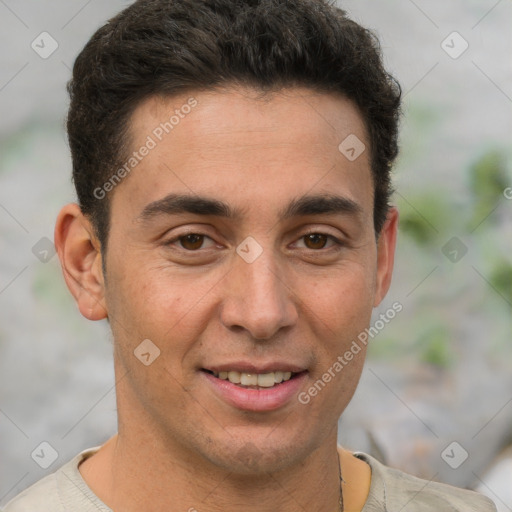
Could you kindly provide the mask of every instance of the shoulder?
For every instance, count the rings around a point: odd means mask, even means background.
[[[81,477],[78,467],[79,463],[97,451],[100,447],[94,447],[81,452],[55,472],[43,478],[26,489],[10,501],[1,511],[6,512],[69,512],[69,510],[86,512],[102,510],[106,511],[110,510],[103,505],[93,493]]]
[[[412,512],[436,512],[440,511],[461,512],[496,512],[496,507],[489,498],[475,492],[432,481],[421,479],[395,469],[386,466],[367,454],[356,452],[355,456],[369,464],[372,472],[372,478],[369,495],[365,506],[362,512],[375,512],[385,510],[389,512],[407,511]]]
[[[56,479],[56,474],[54,473],[45,477],[26,489],[9,502],[2,511],[5,512],[26,512],[38,510],[45,511],[64,512],[64,509],[60,501]]]

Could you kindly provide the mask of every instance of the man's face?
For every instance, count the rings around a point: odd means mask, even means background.
[[[297,397],[320,379],[369,324],[372,309],[387,291],[390,263],[376,241],[373,225],[373,188],[368,149],[352,162],[337,147],[351,134],[369,146],[364,124],[356,108],[349,100],[304,89],[290,89],[262,99],[249,89],[228,89],[221,92],[205,92],[167,99],[151,98],[138,107],[131,118],[132,151],[145,145],[149,134],[158,143],[111,194],[111,224],[106,265],[106,306],[114,334],[120,429],[142,429],[193,456],[201,456],[222,467],[238,472],[284,467],[306,455],[335,433],[336,421],[354,393],[363,366],[364,348],[307,403]],[[159,142],[154,130],[192,97],[199,103]],[[143,364],[133,353],[143,340],[151,340],[161,353],[150,365]],[[197,206],[199,198],[223,203],[226,208],[215,210],[210,203]],[[187,201],[175,202],[176,195],[196,200],[195,211]],[[293,372],[289,381],[273,384],[288,372]],[[232,381],[242,379],[250,388],[225,379],[228,371]],[[153,345],[143,345],[153,356]]]

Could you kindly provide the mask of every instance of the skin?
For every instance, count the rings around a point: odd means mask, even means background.
[[[242,359],[262,363],[278,360],[292,362],[308,370],[301,391],[309,389],[370,323],[371,313],[387,293],[392,273],[398,214],[393,207],[377,240],[373,225],[373,188],[368,149],[352,163],[339,152],[338,144],[353,133],[370,148],[363,120],[353,103],[342,97],[296,87],[263,97],[252,89],[230,88],[167,98],[149,98],[134,111],[131,121],[132,148],[139,148],[156,126],[193,96],[199,103],[110,194],[111,216],[108,251],[103,255],[90,223],[75,203],[63,207],[56,222],[55,241],[68,285],[82,314],[91,321],[108,317],[113,332],[119,432],[79,468],[90,488],[113,510],[187,511],[259,511],[338,511],[339,488],[337,441],[337,420],[353,396],[362,370],[365,348],[307,405],[294,399],[277,410],[262,412],[241,411],[218,398],[200,368]],[[161,214],[142,220],[140,214],[150,204],[172,193],[198,195],[221,200],[240,213],[238,220],[187,213]],[[341,449],[345,511],[360,511],[369,492],[370,467]],[[279,212],[292,200],[307,194],[341,196],[358,204],[358,211],[317,214],[280,219]],[[132,354],[143,339],[149,339],[162,351],[150,366],[145,366]],[[248,235],[254,238],[264,251],[253,263],[246,263],[235,250]],[[189,232],[204,234],[203,245],[180,238]],[[307,233],[323,233],[341,240],[338,247],[330,237],[310,240]],[[101,272],[104,257],[107,277]]]

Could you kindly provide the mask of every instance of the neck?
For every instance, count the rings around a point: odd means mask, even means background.
[[[169,512],[169,503],[173,510],[221,512],[238,512],[241,508],[248,512],[295,512],[300,509],[318,512],[339,512],[339,498],[340,494],[338,456],[336,442],[325,443],[300,464],[276,473],[244,475],[229,473],[205,459],[155,439],[148,429],[128,433],[120,429],[120,433],[109,440],[98,453],[86,461],[80,468],[83,477],[95,493],[112,509],[127,512],[146,510]]]

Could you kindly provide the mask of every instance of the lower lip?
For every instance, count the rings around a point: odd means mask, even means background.
[[[203,371],[201,372],[212,386],[217,395],[231,406],[241,410],[261,412],[279,409],[291,401],[293,397],[297,395],[306,377],[307,372],[303,372],[291,379],[269,388],[254,389],[241,387],[226,380],[220,379],[209,373]]]

